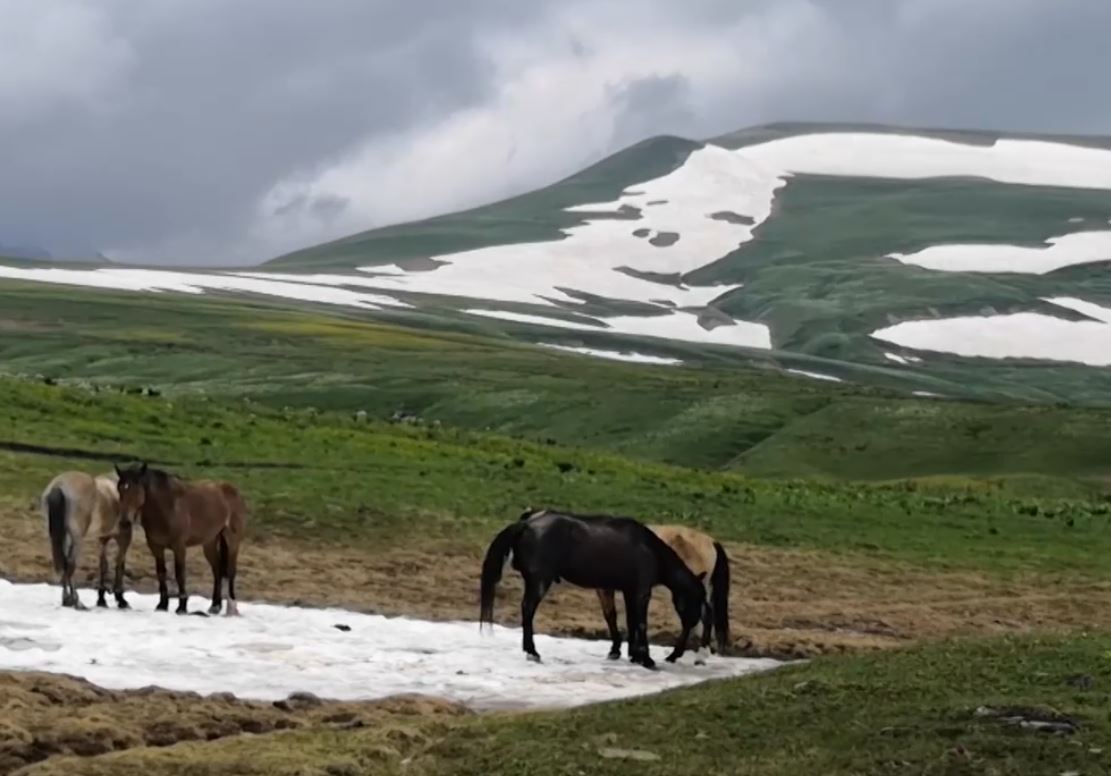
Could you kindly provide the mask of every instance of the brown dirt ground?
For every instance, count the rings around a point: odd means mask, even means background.
[[[7,774],[25,766],[58,757],[75,756],[88,757],[141,747],[162,747],[186,741],[210,741],[233,736],[310,728],[344,730],[404,725],[405,717],[425,723],[430,717],[448,717],[470,714],[463,706],[440,700],[415,696],[403,696],[365,703],[326,702],[309,695],[296,695],[273,704],[250,702],[219,694],[207,696],[149,688],[125,692],[109,691],[77,678],[41,673],[0,673],[0,774]]]
[[[1004,580],[972,573],[942,573],[865,558],[735,544],[726,546],[733,561],[732,622],[734,654],[802,657],[853,650],[891,648],[922,639],[1038,630],[1053,631],[1111,627],[1111,582],[1035,578]],[[164,743],[300,725],[322,724],[328,714],[390,714],[398,711],[378,704],[330,704],[292,713],[228,698],[207,699],[171,692],[110,693],[81,682],[41,675],[0,675],[0,757],[0,774],[23,758],[67,753],[88,754],[139,745]],[[241,599],[293,604],[338,606],[366,612],[438,619],[476,620],[481,546],[447,545],[418,549],[383,546],[339,546],[256,535],[242,549],[238,586]],[[0,576],[17,581],[52,581],[46,540],[40,516],[28,507],[0,503],[0,534],[4,539]],[[602,638],[606,632],[594,593],[562,585],[552,591],[539,610],[537,628],[544,633]],[[140,534],[129,553],[129,590],[156,591],[152,559]],[[667,594],[656,593],[650,618],[653,641],[671,642],[677,622]],[[200,551],[190,551],[189,586],[196,609],[206,604],[212,578]],[[518,575],[510,573],[501,585],[496,612],[499,623],[517,624],[520,588]],[[41,700],[53,692],[71,692],[85,699],[73,721],[55,722]],[[95,580],[95,548],[87,545],[79,578],[90,584]],[[425,700],[434,713],[460,712],[455,706]],[[6,700],[11,683],[22,690]],[[397,713],[417,713],[408,705]]]

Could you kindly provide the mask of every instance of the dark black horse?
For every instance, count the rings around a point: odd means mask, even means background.
[[[662,584],[671,590],[674,605],[682,624],[682,633],[667,660],[672,663],[684,653],[691,630],[699,622],[706,596],[701,576],[696,577],[670,547],[639,521],[626,517],[582,515],[545,510],[529,511],[495,537],[486,553],[482,569],[480,623],[492,623],[495,593],[507,557],[512,553],[512,567],[522,574],[526,586],[522,602],[523,649],[530,659],[539,661],[533,638],[533,619],[538,606],[553,582],[565,581],[588,589],[620,590],[624,596],[628,630],[630,660],[651,669],[655,665],[649,654],[647,635],[647,614],[653,586]]]

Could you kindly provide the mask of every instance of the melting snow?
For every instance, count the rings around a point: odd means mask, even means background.
[[[632,316],[598,317],[594,320],[604,323],[605,327],[550,317],[504,311],[480,309],[463,309],[463,313],[525,323],[606,333],[629,334],[679,340],[720,344],[763,349],[771,348],[770,330],[762,324],[738,321],[731,325],[718,326],[711,330],[702,329],[695,314],[679,312],[656,316]]]
[[[0,278],[120,290],[157,292],[168,291],[191,294],[202,294],[205,289],[253,293],[299,300],[374,309],[382,307],[397,307],[406,308],[411,306],[386,295],[360,293],[349,290],[304,282],[290,282],[225,274],[214,274],[138,269],[100,269],[82,270],[47,268],[23,268],[0,266]]]
[[[908,321],[872,332],[874,338],[909,348],[951,353],[968,357],[1007,358],[1023,358],[1081,363],[1092,366],[1111,366],[1111,309],[1083,300],[1061,297],[1042,300],[1078,312],[1096,320],[1074,321],[1039,313],[1022,313],[988,316],[967,316],[933,320]]]
[[[1045,247],[1027,247],[1011,245],[976,244],[957,244],[932,246],[910,254],[891,254],[890,257],[904,263],[941,271],[1044,274],[1064,267],[1111,259],[1111,231],[1087,231],[1055,237],[1048,240]]]
[[[843,382],[842,379],[834,376],[797,369],[787,369],[786,372],[797,375],[815,379],[837,382]]]
[[[153,612],[156,596],[129,594],[134,610],[96,609],[82,613],[59,607],[59,588],[43,584],[26,585],[0,580],[0,669],[49,671],[77,675],[110,689],[132,689],[150,685],[206,693],[226,691],[248,699],[275,700],[300,690],[339,700],[373,699],[399,693],[423,693],[461,701],[477,708],[565,707],[650,693],[716,678],[733,677],[771,669],[782,664],[772,659],[709,658],[706,666],[693,666],[689,652],[678,665],[664,664],[665,648],[652,648],[662,670],[653,673],[626,661],[607,661],[608,642],[536,636],[537,647],[545,663],[529,663],[520,649],[520,631],[501,627],[480,635],[477,623],[438,623],[361,614],[338,609],[311,609],[240,603],[241,618],[180,616]],[[194,596],[190,609],[202,609],[208,602]],[[84,590],[83,600],[92,603],[92,591]],[[349,625],[350,632],[340,632],[335,624]]]
[[[586,355],[617,360],[649,364],[672,365],[679,365],[683,363],[681,359],[662,357],[634,352],[622,352],[570,346],[548,343],[538,343],[543,347]]]

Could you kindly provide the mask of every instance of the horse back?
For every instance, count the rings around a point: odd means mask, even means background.
[[[676,553],[693,574],[705,573],[709,579],[717,560],[717,554],[713,539],[708,535],[696,529],[681,525],[652,525],[647,526]]]
[[[239,489],[229,482],[213,480],[201,480],[193,483],[191,487],[199,493],[198,506],[203,507],[209,519],[219,519],[234,532],[241,532],[245,525],[247,513],[246,503]]]

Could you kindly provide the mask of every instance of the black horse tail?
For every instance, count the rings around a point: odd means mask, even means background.
[[[484,623],[493,625],[493,611],[497,584],[500,582],[505,561],[515,546],[519,536],[526,526],[523,522],[518,521],[511,524],[498,533],[491,543],[486,553],[483,563],[481,577],[480,608],[480,628]]]
[[[715,541],[716,561],[711,574],[711,603],[719,655],[724,653],[730,641],[729,626],[729,599],[730,573],[729,560],[721,543]]]
[[[50,541],[53,565],[55,572],[61,575],[66,567],[69,539],[66,515],[67,509],[66,495],[61,488],[55,487],[44,497],[44,504],[47,515],[48,530]]]

